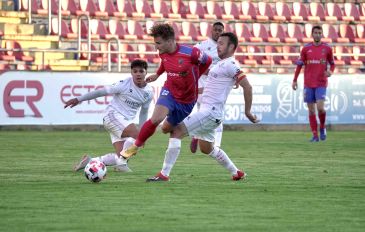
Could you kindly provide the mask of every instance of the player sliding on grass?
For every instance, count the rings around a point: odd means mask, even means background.
[[[251,113],[252,97],[252,87],[245,76],[240,69],[234,58],[234,53],[238,44],[238,40],[235,34],[228,32],[220,35],[218,42],[217,49],[220,60],[209,72],[205,87],[202,96],[200,110],[190,115],[174,128],[170,140],[166,153],[162,169],[156,176],[147,179],[147,181],[168,181],[170,173],[180,153],[181,147],[181,139],[186,136],[194,136],[199,139],[199,145],[201,152],[208,155],[214,159],[232,174],[232,179],[236,181],[245,178],[245,173],[237,168],[227,155],[221,148],[214,146],[215,136],[215,129],[220,125],[224,118],[224,107],[228,96],[232,88],[235,84],[241,86],[243,89],[245,105],[245,115],[251,122],[256,123],[259,121],[256,116]]]
[[[297,66],[292,84],[293,91],[297,89],[297,80],[301,69],[303,65],[305,66],[304,73],[304,100],[307,104],[309,113],[309,122],[313,135],[311,142],[319,142],[318,131],[318,125],[316,117],[316,105],[317,107],[320,124],[320,140],[326,140],[326,130],[325,126],[326,116],[326,112],[324,106],[326,95],[326,90],[328,83],[328,79],[332,74],[335,68],[333,55],[331,47],[327,44],[321,42],[323,34],[321,26],[314,26],[312,29],[312,35],[314,42],[305,45],[301,52],[300,58],[297,63]],[[329,71],[328,69],[327,64],[331,65]]]
[[[147,139],[153,135],[158,125],[163,121],[162,128],[162,133],[170,133],[175,126],[191,113],[196,101],[198,93],[198,80],[201,74],[207,70],[212,61],[210,57],[203,53],[197,48],[177,44],[175,40],[175,33],[173,28],[168,24],[156,24],[151,29],[150,35],[154,38],[155,47],[159,51],[159,55],[161,59],[161,63],[156,73],[150,76],[145,80],[149,82],[155,81],[162,73],[166,72],[167,78],[156,103],[154,111],[151,118],[145,122],[141,129],[135,142],[130,148],[122,151],[122,156],[127,159],[137,153],[139,148],[145,143]]]
[[[115,166],[115,171],[125,172],[130,171],[127,165],[126,160],[120,157],[120,152],[133,144],[138,134],[138,130],[136,125],[133,122],[138,110],[140,109],[139,120],[139,125],[142,125],[147,119],[149,106],[153,97],[153,92],[152,87],[145,82],[145,77],[147,73],[147,63],[142,60],[134,60],[131,64],[131,73],[132,77],[126,79],[107,87],[93,91],[79,97],[70,100],[66,102],[64,108],[73,107],[84,101],[111,94],[113,94],[113,99],[106,109],[106,114],[103,119],[104,128],[110,133],[111,140],[115,150],[115,153],[111,153],[98,157],[106,166]],[[85,155],[74,167],[74,172],[84,168],[90,160],[91,156]]]

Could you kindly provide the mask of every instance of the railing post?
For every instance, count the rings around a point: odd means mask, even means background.
[[[61,36],[61,29],[62,31],[61,26],[61,21],[62,19],[61,14],[62,16],[61,11],[62,7],[61,6],[61,0],[59,0],[58,5],[59,3],[58,8],[58,35]]]
[[[51,22],[52,13],[51,11],[52,7],[51,6],[52,2],[51,4],[51,0],[48,0],[48,30],[47,34],[50,35],[51,33],[51,25],[52,27]]]
[[[113,37],[109,39],[108,42],[107,46],[109,47],[107,49],[108,53],[107,62],[108,68],[108,72],[112,71],[111,70],[111,43],[114,41],[116,41],[117,45],[117,52],[118,50],[117,57],[117,64],[118,72],[122,71],[121,70],[120,59],[120,52],[119,54],[120,48],[120,42],[118,38],[114,37]]]
[[[88,50],[88,60],[90,60],[91,56],[91,52],[90,54],[91,48],[91,36],[90,23],[90,19],[88,15],[84,14],[83,14],[79,16],[78,15],[77,21],[78,19],[78,51],[82,50],[81,49],[81,20],[86,17],[87,21],[88,29],[88,36],[87,40]],[[80,60],[80,55],[81,53],[79,52],[78,57]]]
[[[32,8],[31,10],[32,7],[32,3],[31,5],[32,0],[28,0],[28,24],[31,24],[32,22]]]

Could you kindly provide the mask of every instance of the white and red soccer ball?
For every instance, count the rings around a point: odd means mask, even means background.
[[[107,168],[106,168],[105,164],[97,159],[92,159],[86,166],[84,170],[85,177],[90,181],[93,182],[98,182],[102,181],[105,177],[107,172]]]

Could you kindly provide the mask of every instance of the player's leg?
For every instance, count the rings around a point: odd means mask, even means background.
[[[221,124],[215,129],[215,139],[214,146],[220,147],[221,145],[223,130],[223,123],[219,123]]]
[[[325,101],[326,93],[326,87],[316,88],[316,99],[319,122],[320,122],[320,139],[325,141],[327,136],[325,124],[326,120]]]
[[[308,109],[309,123],[313,136],[311,140],[309,141],[313,142],[317,142],[319,141],[318,134],[318,125],[316,117],[315,98],[315,89],[313,88],[304,88],[304,102],[308,103],[307,104]]]
[[[190,150],[192,153],[196,153],[198,146],[198,139],[193,136],[192,136],[190,144]],[[199,111],[201,98],[201,94],[199,94],[198,97],[196,106],[197,110],[198,111]],[[200,86],[200,81],[202,78],[202,76],[199,80],[199,84]]]

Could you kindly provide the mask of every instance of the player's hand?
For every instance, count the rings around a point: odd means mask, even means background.
[[[65,103],[64,109],[65,108],[66,108],[70,106],[70,108],[72,108],[80,103],[77,98],[72,98],[74,99],[71,99]]]
[[[156,80],[158,79],[156,78],[160,77],[156,74],[151,74],[153,75],[148,76],[145,81],[148,83],[152,82]]]
[[[246,113],[245,112],[246,117],[253,123],[257,123],[261,121],[256,117],[258,116],[254,115],[250,112]]]
[[[325,71],[324,74],[326,77],[330,77],[332,74],[332,72],[330,71]]]
[[[296,90],[298,86],[296,81],[293,81],[292,84],[292,89],[295,90]]]

